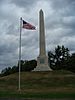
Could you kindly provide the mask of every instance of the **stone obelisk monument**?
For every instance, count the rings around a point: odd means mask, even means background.
[[[44,15],[42,10],[40,10],[39,13],[39,57],[37,59],[37,65],[35,69],[33,70],[38,71],[47,71],[51,70],[49,66],[48,65],[48,57],[46,55],[46,50],[45,37],[45,33],[44,20]]]

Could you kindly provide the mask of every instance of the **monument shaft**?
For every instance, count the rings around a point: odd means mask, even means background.
[[[46,51],[45,42],[45,34],[44,23],[44,19],[43,12],[44,11],[40,10],[39,15],[39,20],[40,18],[39,23],[39,34],[40,32],[39,36],[40,40],[39,44],[40,48],[40,52],[39,50],[41,56],[44,55],[46,55]]]
[[[45,38],[45,32],[44,19],[44,15],[42,10],[40,10],[39,15],[39,57],[37,59],[37,65],[35,69],[33,70],[36,71],[47,71],[51,70],[49,66],[48,65],[48,57],[46,55],[46,49],[45,45],[46,47]]]

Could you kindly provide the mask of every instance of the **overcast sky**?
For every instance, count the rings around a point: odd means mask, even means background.
[[[54,50],[57,45],[63,45],[66,47],[68,47],[71,52],[75,52],[75,0],[0,0],[0,70],[4,69],[6,67],[12,67],[12,66],[17,64],[18,59],[19,41],[19,33],[20,17],[21,17],[26,21],[36,26],[37,27],[36,31],[32,31],[23,29],[22,32],[22,59],[27,60],[32,59],[36,59],[39,54],[39,35],[38,31],[39,25],[38,27],[39,17],[39,10],[42,9],[43,9],[45,17],[45,26],[46,44],[46,50],[48,51],[50,50]]]

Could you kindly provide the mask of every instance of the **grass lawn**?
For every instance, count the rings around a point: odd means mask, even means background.
[[[24,98],[75,98],[75,74],[70,72],[61,70],[61,71],[44,72],[22,72],[21,75],[21,91],[18,91],[18,73],[17,73],[3,77],[0,77],[0,97],[9,97]]]

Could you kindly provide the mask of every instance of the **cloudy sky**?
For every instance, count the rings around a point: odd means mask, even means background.
[[[21,17],[26,21],[30,22],[31,23],[37,27],[36,31],[31,31],[23,29],[22,32],[22,59],[28,60],[29,59],[36,59],[39,54],[39,35],[38,31],[39,25],[38,27],[39,15],[39,10],[42,9],[43,9],[45,17],[45,21],[46,43],[46,47],[47,51],[50,50],[54,50],[54,48],[58,45],[63,45],[66,47],[68,47],[71,52],[75,52],[75,0],[0,0],[0,71],[6,67],[10,67],[17,64],[18,59],[19,43],[19,35],[20,17]]]

